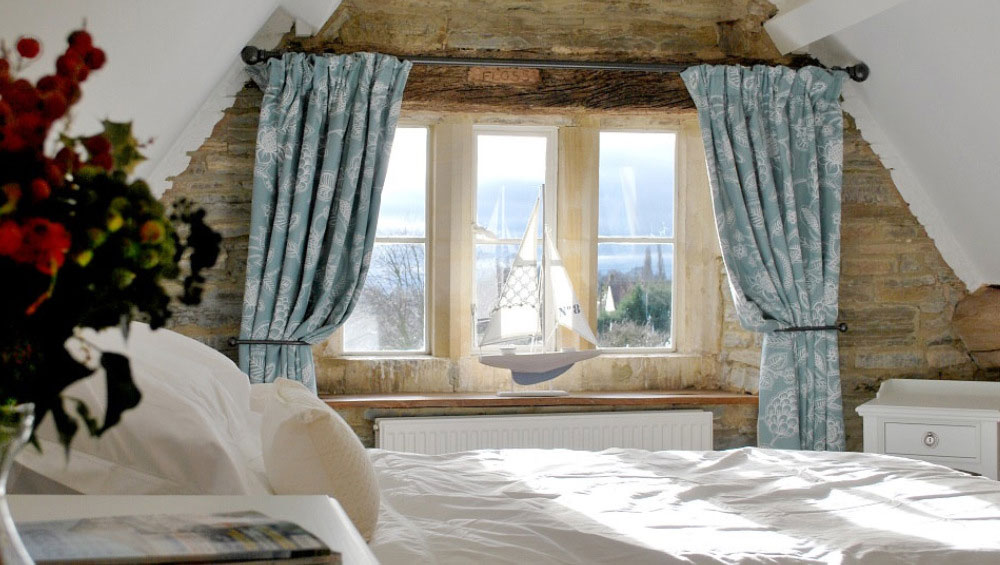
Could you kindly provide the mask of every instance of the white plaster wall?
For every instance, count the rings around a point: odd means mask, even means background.
[[[43,42],[43,55],[23,74],[32,78],[53,72],[55,56],[64,50],[66,36],[84,22],[96,43],[106,51],[108,62],[104,68],[90,76],[83,86],[83,98],[74,109],[72,131],[80,133],[95,132],[104,117],[119,121],[134,120],[134,131],[140,139],[154,138],[144,152],[149,159],[136,171],[139,176],[147,177],[238,58],[239,51],[257,32],[275,10],[279,0],[0,0],[0,37],[10,46],[20,34],[34,35]],[[149,179],[154,185],[162,184],[162,179]]]
[[[866,61],[873,71],[867,82],[845,88],[845,108],[857,117],[860,130],[892,171],[900,191],[954,270],[971,290],[985,283],[1000,283],[1000,229],[997,218],[1000,211],[1000,114],[995,110],[1000,86],[1000,48],[997,43],[997,24],[1000,20],[1000,3],[995,0],[964,0],[948,2],[933,0],[910,0],[809,46],[808,51],[827,65]]]

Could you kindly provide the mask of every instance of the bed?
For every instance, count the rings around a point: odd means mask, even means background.
[[[1000,483],[920,461],[861,453],[808,453],[747,448],[717,452],[614,450],[583,452],[564,450],[517,450],[483,451],[431,456],[373,450],[372,454],[382,495],[382,511],[372,548],[383,563],[883,563],[969,564],[1000,563]]]
[[[39,429],[43,452],[25,451],[11,492],[77,492],[88,494],[328,494],[336,496],[383,564],[518,563],[761,563],[893,563],[960,564],[1000,563],[1000,483],[928,463],[874,454],[793,452],[747,448],[721,452],[614,450],[595,452],[564,450],[488,450],[438,455],[423,455],[364,449],[344,421],[306,389],[290,381],[250,386],[231,360],[179,334],[134,326],[127,346],[106,335],[89,336],[87,340],[129,353],[144,401],[101,440],[78,439],[68,465],[49,428]],[[81,382],[71,393],[98,404],[102,393],[100,382]]]

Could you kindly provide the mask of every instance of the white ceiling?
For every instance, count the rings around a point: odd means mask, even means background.
[[[996,0],[907,0],[811,44],[804,49],[828,66],[864,61],[871,67],[871,77],[864,83],[845,86],[845,109],[855,117],[863,134],[890,169],[901,193],[958,276],[973,290],[986,283],[1000,283],[1000,229],[997,218],[1000,213],[1000,115],[994,104],[1000,94],[1000,50],[996,45],[997,24],[1000,20],[1000,3]],[[791,14],[793,9],[806,9],[801,0],[779,3],[779,17]],[[838,0],[809,0],[806,4],[833,3]]]

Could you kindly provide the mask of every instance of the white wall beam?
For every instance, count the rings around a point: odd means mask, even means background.
[[[764,24],[765,29],[780,52],[786,54],[809,45],[817,41],[868,19],[907,0],[809,0],[792,9],[782,12]]]

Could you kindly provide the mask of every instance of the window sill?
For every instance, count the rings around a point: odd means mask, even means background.
[[[472,408],[526,406],[614,406],[731,405],[756,405],[759,398],[755,395],[717,391],[682,390],[676,391],[601,392],[576,392],[560,397],[500,397],[490,393],[443,393],[409,394],[326,395],[320,398],[333,409],[360,408],[400,409],[405,408]]]

